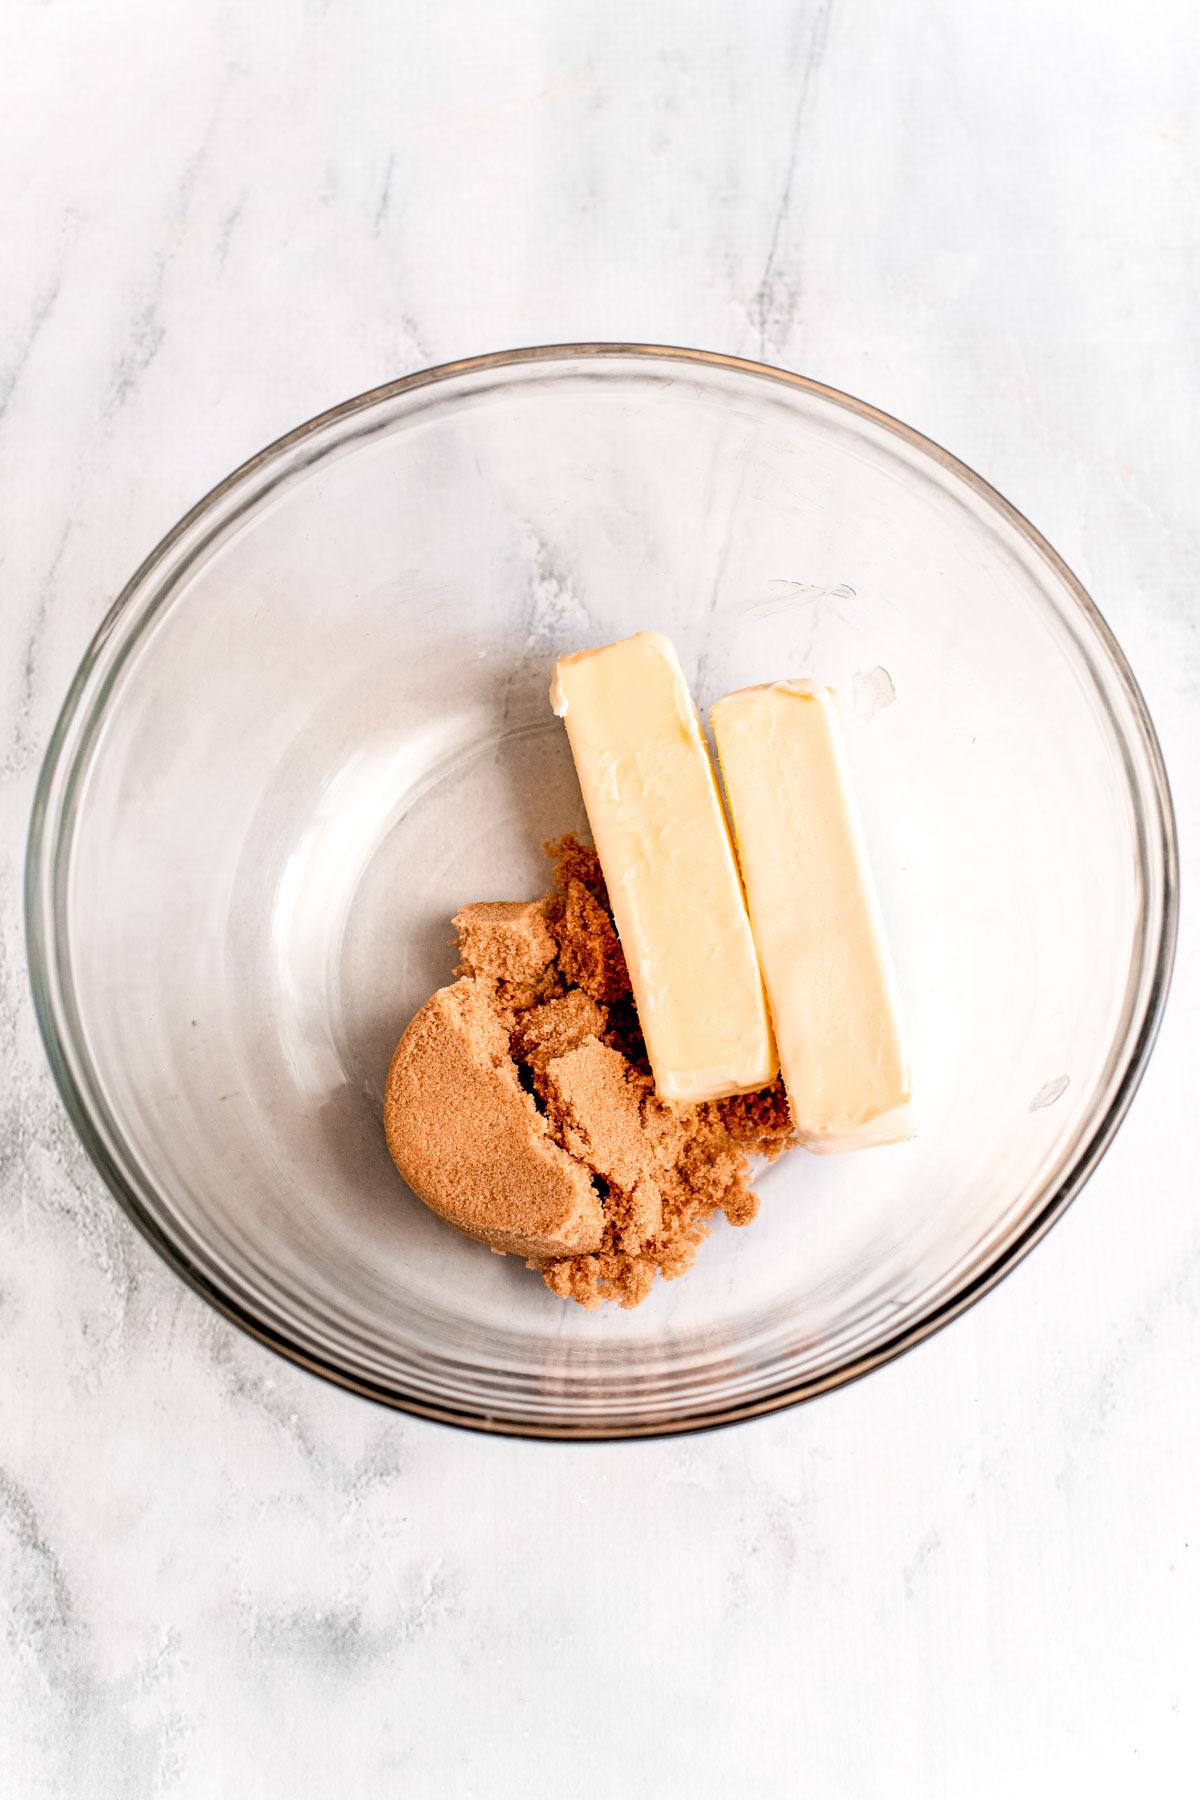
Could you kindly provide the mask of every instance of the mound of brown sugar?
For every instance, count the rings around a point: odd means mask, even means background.
[[[748,1154],[775,1159],[793,1141],[786,1097],[780,1082],[757,1093],[694,1106],[662,1101],[656,1094],[596,853],[571,836],[546,848],[556,861],[555,890],[542,902],[469,904],[455,917],[461,959],[455,984],[434,994],[413,1020],[396,1051],[386,1085],[385,1124],[393,1159],[417,1195],[455,1227],[503,1252],[524,1254],[552,1291],[592,1309],[607,1298],[629,1309],[647,1297],[657,1272],[669,1280],[688,1270],[716,1212],[737,1226],[749,1223],[757,1211]]]

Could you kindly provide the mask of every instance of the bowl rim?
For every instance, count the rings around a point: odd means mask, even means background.
[[[1092,1175],[1129,1110],[1158,1035],[1171,981],[1178,927],[1179,893],[1177,828],[1167,771],[1150,713],[1126,657],[1096,604],[1062,558],[1025,516],[974,470],[928,437],[867,402],[806,376],[756,361],[683,346],[601,341],[527,346],[438,364],[372,388],[312,417],[254,454],[204,495],[144,558],[109,609],[83,655],[51,734],[38,778],[28,830],[24,896],[27,951],[36,1018],[55,1081],[72,1124],[103,1180],[138,1230],[176,1274],[230,1322],[290,1362],[350,1392],[419,1418],[496,1435],[552,1441],[618,1441],[706,1431],[784,1410],[846,1386],[924,1342],[975,1304],[1021,1262],[1064,1212]],[[916,449],[976,492],[1045,561],[1075,604],[1092,645],[1100,651],[1130,710],[1154,807],[1143,847],[1143,863],[1162,883],[1158,937],[1142,964],[1152,968],[1138,1016],[1131,1020],[1125,1063],[1106,1109],[1060,1181],[1047,1189],[1029,1222],[975,1277],[912,1324],[866,1353],[819,1378],[782,1387],[749,1403],[650,1423],[538,1421],[445,1406],[364,1378],[300,1346],[197,1268],[147,1211],[111,1153],[73,1065],[76,1053],[57,978],[67,941],[55,915],[64,843],[61,826],[72,817],[69,801],[91,738],[80,733],[98,718],[127,646],[114,646],[106,679],[90,692],[120,625],[177,546],[236,490],[299,446],[380,403],[454,378],[538,363],[610,358],[682,362],[740,373],[805,392],[866,419]]]

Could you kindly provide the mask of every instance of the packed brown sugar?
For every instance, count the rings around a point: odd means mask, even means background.
[[[468,904],[455,918],[461,959],[454,984],[435,993],[416,1016],[395,1053],[388,1079],[384,1119],[393,1158],[416,1194],[450,1223],[502,1253],[523,1254],[553,1292],[591,1309],[610,1299],[629,1309],[647,1297],[657,1273],[670,1280],[689,1269],[718,1212],[737,1227],[751,1222],[759,1204],[750,1184],[750,1154],[774,1160],[793,1140],[786,1096],[780,1081],[756,1093],[694,1105],[665,1102],[656,1095],[598,860],[594,851],[571,836],[548,848],[556,863],[553,891],[541,902]]]

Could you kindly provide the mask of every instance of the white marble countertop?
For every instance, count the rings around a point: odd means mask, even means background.
[[[16,1797],[403,1796],[965,1796],[1191,1794],[1200,1752],[1200,1221],[1193,1145],[1200,966],[1188,908],[1161,1046],[1115,1147],[1066,1219],[999,1291],[933,1342],[851,1390],[792,1413],[699,1439],[578,1448],[486,1440],[376,1410],[283,1365],[204,1309],[129,1227],[73,1138],[42,1055],[27,988],[18,893],[38,761],[77,660],[132,566],[202,491],[273,436],[346,396],[428,363],[520,343],[610,338],[699,345],[778,362],[865,397],[924,430],[984,473],[1046,533],[1088,585],[1128,652],[1157,722],[1175,789],[1185,860],[1200,838],[1200,509],[1194,455],[1200,404],[1200,32],[1189,0],[912,0],[717,0],[508,0],[318,0],[237,8],[217,0],[12,0],[0,21],[0,642],[0,1793]]]

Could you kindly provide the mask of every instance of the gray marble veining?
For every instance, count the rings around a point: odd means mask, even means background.
[[[1081,1201],[1012,1280],[947,1334],[858,1388],[793,1414],[699,1440],[591,1448],[492,1442],[384,1414],[285,1367],[201,1307],[124,1223],[66,1123],[37,1039],[25,972],[19,884],[32,787],[56,712],[87,641],[140,557],[205,489],[273,436],[345,396],[427,363],[519,343],[605,338],[689,343],[778,361],[870,399],[941,440],[1019,504],[1075,566],[1122,639],[1155,714],[1175,787],[1187,869],[1200,799],[1195,418],[1200,407],[1199,28],[1187,0],[958,5],[957,0],[764,0],[757,6],[456,0],[439,9],[374,0],[246,7],[78,4],[9,7],[0,66],[0,560],[0,1792],[14,1796],[439,1795],[915,1796],[1186,1793],[1199,1751],[1200,1226],[1191,1140],[1200,968],[1187,909],[1174,993],[1159,1049],[1126,1127]]]

